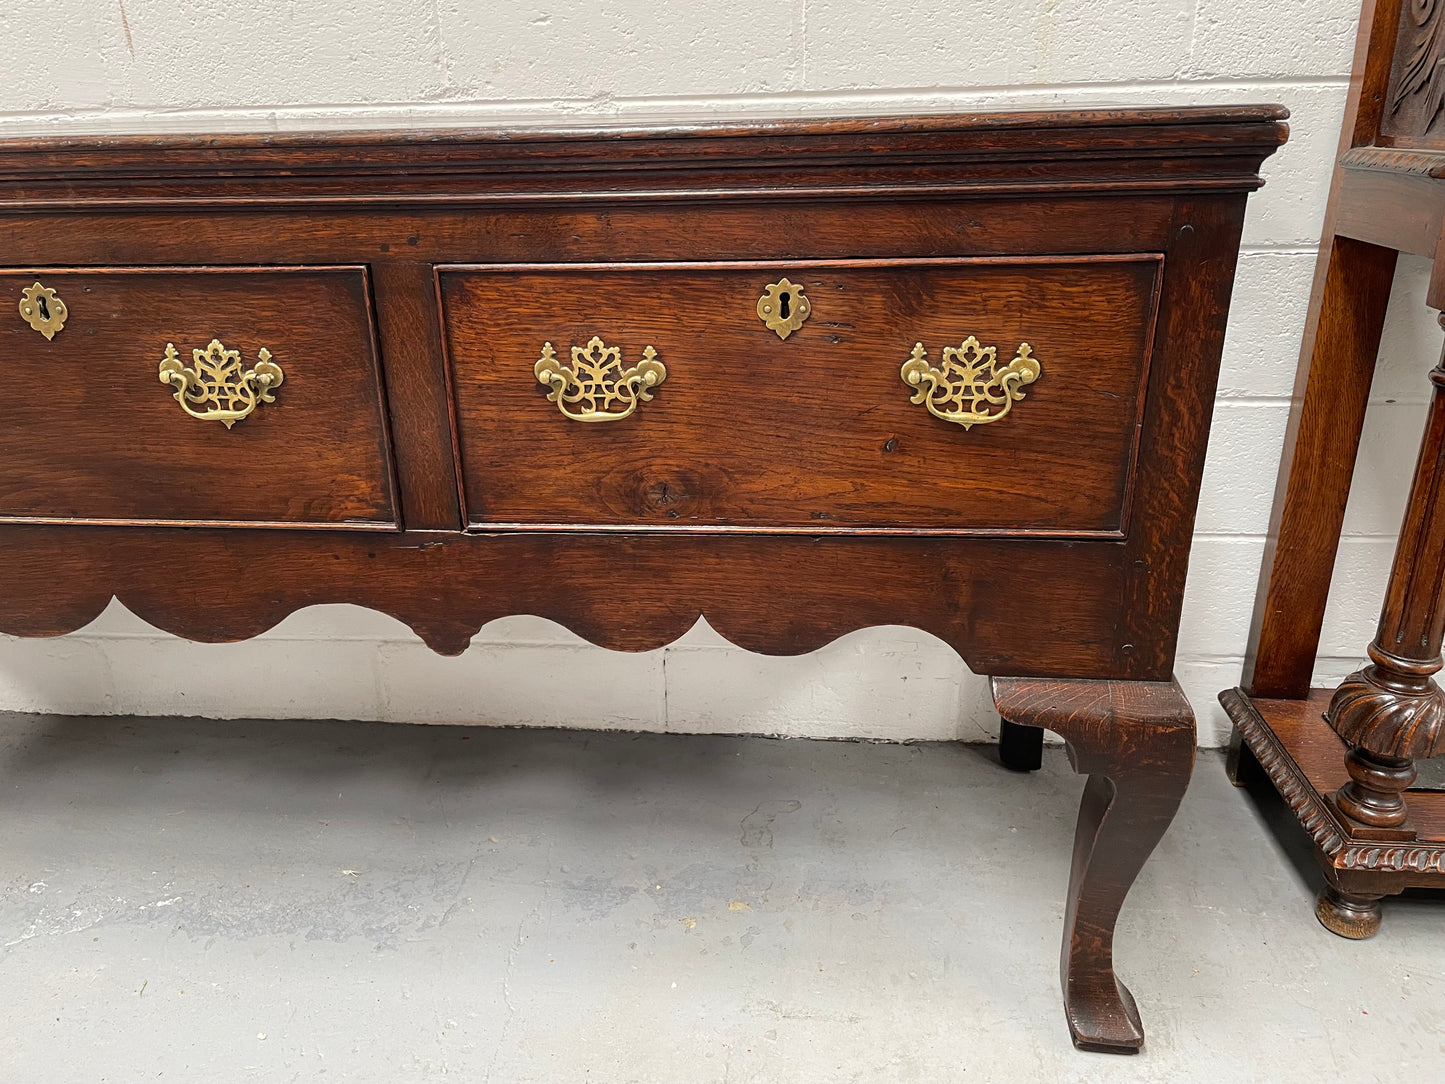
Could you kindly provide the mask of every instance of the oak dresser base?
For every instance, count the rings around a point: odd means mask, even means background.
[[[440,654],[459,655],[486,622],[517,613],[544,617],[605,648],[646,651],[678,639],[703,615],[719,634],[748,651],[798,655],[861,628],[904,623],[940,638],[992,684],[1007,723],[1060,732],[1086,784],[1070,881],[1061,975],[1069,1029],[1081,1048],[1132,1053],[1144,1042],[1138,1011],[1111,964],[1115,921],[1134,878],[1173,817],[1193,765],[1193,718],[1172,677],[1190,546],[1247,197],[1286,132],[1282,108],[1264,105],[520,130],[0,140],[0,366],[0,632],[43,637],[81,629],[115,599],[156,628],[200,642],[242,641],[310,605],[352,603],[396,617]],[[1022,741],[1014,766],[1029,767],[1038,747]]]

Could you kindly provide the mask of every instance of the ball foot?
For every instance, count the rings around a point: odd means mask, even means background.
[[[1347,939],[1360,940],[1370,938],[1378,932],[1383,917],[1379,898],[1349,896],[1331,887],[1323,891],[1317,899],[1315,910],[1317,919],[1329,931]]]

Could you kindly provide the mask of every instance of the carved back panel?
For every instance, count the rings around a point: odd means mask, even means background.
[[[1389,6],[1398,9],[1396,34],[1391,46],[1387,37],[1381,45],[1393,48],[1389,80],[1380,127],[1380,144],[1427,149],[1445,149],[1445,0],[1391,0]]]

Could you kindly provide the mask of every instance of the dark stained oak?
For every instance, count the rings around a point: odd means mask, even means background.
[[[1162,681],[1171,679],[1190,548],[1199,495],[1225,329],[1221,314],[1227,314],[1243,221],[1242,203],[1186,196],[1178,201],[1170,230],[1140,442],[1135,497],[1124,558],[1131,572],[1122,603],[1115,675]]]
[[[377,314],[380,347],[387,360],[385,379],[393,426],[407,430],[396,437],[396,465],[404,525],[410,530],[455,530],[461,521],[454,479],[451,414],[445,379],[440,331],[435,321],[435,285],[433,268],[427,263],[384,262],[374,267],[376,291],[388,301]]]
[[[1140,196],[1099,187],[1087,194],[1061,194],[1031,203],[1029,215],[1017,214],[1018,202],[960,188],[903,200],[866,189],[794,200],[728,200],[711,191],[648,202],[621,201],[594,208],[559,198],[541,205],[506,203],[474,207],[411,201],[402,210],[389,203],[363,209],[305,205],[294,209],[258,200],[221,211],[191,204],[195,232],[177,232],[173,210],[127,205],[107,210],[83,205],[65,215],[70,228],[60,234],[26,228],[33,218],[0,205],[0,241],[9,263],[37,266],[194,262],[199,251],[214,263],[245,263],[253,257],[259,232],[297,264],[334,264],[364,256],[379,279],[380,267],[444,264],[638,261],[702,259],[896,259],[905,257],[1129,254],[1161,251],[1167,245],[1175,199],[1159,194]]]
[[[1283,142],[1285,109],[1278,106],[1095,109],[804,120],[707,121],[642,127],[620,123],[549,129],[418,131],[8,140],[0,145],[0,207],[49,207],[244,206],[266,200],[337,206],[384,204],[400,199],[448,204],[530,201],[648,202],[661,196],[720,195],[777,202],[825,195],[926,196],[942,192],[1046,194],[1106,189],[1137,194],[1258,188],[1257,165]],[[84,155],[87,172],[76,172],[77,155]]]
[[[1445,752],[1445,693],[1432,677],[1442,667],[1441,648],[1445,635],[1445,479],[1445,363],[1430,371],[1433,395],[1375,639],[1367,648],[1370,663],[1344,680],[1334,693],[1324,719],[1350,747],[1345,763],[1352,780],[1333,795],[1337,806],[1352,820],[1371,829],[1407,830],[1408,818],[1402,792],[1417,778],[1413,760]]]
[[[1320,256],[1321,268],[1305,334],[1304,353],[1287,429],[1271,528],[1267,539],[1260,590],[1243,683],[1264,698],[1300,697],[1308,690],[1317,649],[1397,257],[1394,250],[1338,236]]]
[[[1412,887],[1440,887],[1445,871],[1445,792],[1408,790],[1402,792],[1412,832],[1406,837],[1383,838],[1364,832],[1330,798],[1350,782],[1345,759],[1350,747],[1323,721],[1333,690],[1319,689],[1300,699],[1251,698],[1236,688],[1219,695],[1248,757],[1265,773],[1316,846],[1316,857],[1327,883],[1317,902],[1315,916],[1331,931],[1353,940],[1371,937],[1381,926],[1381,899]]]
[[[1050,729],[1064,738],[1074,771],[1089,776],[1077,825],[1060,964],[1066,1015],[1075,1042],[1081,1049],[1132,1053],[1142,1046],[1144,1033],[1132,995],[1113,971],[1113,936],[1116,919],[1134,879],[1174,817],[1192,774],[1196,743],[1193,711],[1176,683],[1040,680],[993,678],[994,699],[1001,716],[1012,723]]]
[[[1159,256],[1066,259],[631,266],[438,269],[457,414],[467,519],[475,527],[503,524],[797,526],[819,531],[839,526],[1122,537],[1151,341]],[[973,336],[1005,365],[1026,342],[1043,372],[1003,419],[967,429],[931,416],[899,374],[917,341],[933,366]],[[636,364],[650,345],[668,373],[653,398],[620,422],[577,423],[548,402],[532,371],[546,341],[564,364],[595,335],[622,352],[622,365]],[[783,278],[804,289],[812,314],[782,340],[756,314],[766,286]]]
[[[0,395],[0,521],[94,521],[397,527],[389,446],[365,269],[48,268],[0,269],[0,297],[16,299],[35,281],[54,289],[69,311],[64,327],[49,341],[18,318],[13,300],[0,331],[5,383]],[[193,349],[205,350],[213,339],[241,352],[241,366],[251,369],[264,346],[285,375],[274,399],[231,426],[187,416],[157,373],[167,345],[173,344],[182,364],[194,368]]]
[[[136,614],[167,632],[212,643],[255,637],[304,605],[352,602],[401,619],[439,653],[459,654],[485,622],[522,612],[552,619],[598,645],[620,650],[650,650],[680,638],[702,615],[722,635],[741,647],[774,655],[808,652],[858,628],[899,622],[901,618],[951,644],[976,672],[1079,674],[1108,672],[1115,653],[1116,615],[1123,579],[1116,545],[936,538],[928,536],[863,537],[712,533],[556,532],[353,534],[346,532],[295,532],[279,549],[270,532],[200,529],[157,533],[142,528],[6,527],[5,631],[21,635],[53,635],[78,629],[99,614],[113,594]],[[206,577],[179,577],[175,569],[205,567]],[[1037,567],[1039,575],[1020,575],[1020,565]]]
[[[1380,928],[1380,898],[1400,889],[1387,857],[1417,838],[1407,793],[1417,774],[1413,759],[1445,752],[1445,695],[1435,680],[1445,628],[1445,364],[1432,370],[1433,399],[1375,640],[1367,648],[1370,662],[1327,694],[1309,689],[1396,261],[1401,251],[1434,259],[1426,301],[1431,308],[1445,309],[1445,24],[1445,5],[1363,0],[1355,59],[1247,651],[1242,688],[1222,694],[1239,730],[1231,742],[1230,773],[1237,780],[1262,760],[1279,712],[1250,705],[1310,704],[1324,696],[1325,707],[1302,714],[1313,746],[1338,749],[1345,776],[1327,792],[1314,792],[1321,776],[1270,770],[1275,785],[1298,792],[1291,804],[1302,821],[1318,815],[1313,801],[1329,806],[1339,838],[1315,835],[1328,886],[1317,901],[1316,916],[1328,929],[1348,938],[1368,938]],[[1344,869],[1331,848],[1363,858]],[[1370,844],[1357,853],[1340,840]]]
[[[1114,920],[1136,873],[1171,818],[1192,759],[1192,718],[1172,679],[1179,611],[1246,196],[1286,132],[1280,107],[1233,106],[531,130],[0,141],[0,294],[48,277],[64,295],[84,279],[106,290],[75,295],[73,322],[50,343],[0,306],[0,547],[5,555],[0,631],[35,637],[83,627],[114,597],[157,628],[209,643],[254,637],[305,605],[352,602],[395,616],[439,653],[460,654],[485,622],[514,613],[542,615],[605,647],[639,651],[674,641],[700,617],[750,651],[807,652],[860,627],[904,623],[938,636],[995,684],[1007,720],[1060,731],[1089,782],[1081,815],[1065,945],[1065,998],[1075,1042],[1088,1049],[1137,1050],[1143,1030],[1110,962]],[[899,371],[919,340],[933,365],[972,334],[1006,363],[1026,340],[1043,371],[1005,418],[964,431],[915,405]],[[164,342],[201,347],[213,336],[252,355],[265,344],[287,373],[276,400],[228,431],[184,416],[156,375]],[[545,341],[563,363],[594,334],[634,364],[651,344],[669,374],[652,399],[621,423],[567,421],[533,373]],[[764,287],[785,276],[803,285],[813,312],[786,341],[764,326],[755,308]]]

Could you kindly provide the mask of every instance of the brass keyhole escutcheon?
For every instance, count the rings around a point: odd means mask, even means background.
[[[23,290],[19,308],[20,315],[30,326],[50,340],[61,330],[68,315],[68,308],[53,289],[43,286],[38,280],[33,286]]]
[[[757,312],[760,319],[782,339],[786,339],[791,333],[801,327],[811,313],[811,304],[803,292],[803,287],[792,283],[785,277],[767,286],[763,295],[757,303]]]

